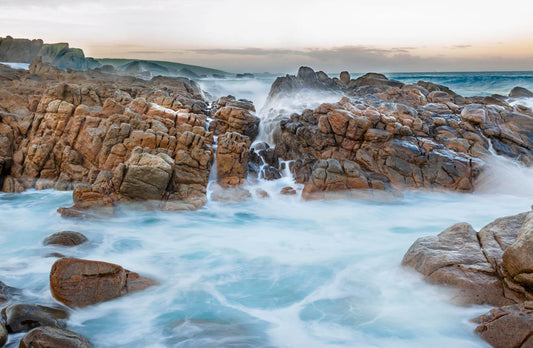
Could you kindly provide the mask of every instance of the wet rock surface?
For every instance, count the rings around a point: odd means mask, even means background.
[[[494,347],[529,347],[533,345],[533,289],[531,279],[531,262],[533,243],[532,235],[533,227],[533,212],[528,212],[498,219],[476,232],[468,223],[462,223],[452,226],[436,236],[422,237],[413,244],[404,257],[402,264],[423,274],[428,282],[452,288],[455,294],[453,300],[461,305],[480,304],[497,306],[488,313],[472,320],[479,324],[475,331],[478,335]]]
[[[32,330],[25,335],[22,339],[19,346],[21,348],[52,348],[50,347],[59,348],[92,348],[93,346],[86,338],[79,334],[68,330],[54,327],[40,327]]]
[[[346,83],[348,76],[345,72],[337,84],[345,96],[338,103],[325,103],[312,110],[308,109],[299,114],[286,115],[274,133],[275,153],[281,160],[291,161],[290,168],[298,183],[305,184],[304,197],[312,198],[323,198],[324,193],[365,189],[392,192],[409,188],[444,189],[470,193],[476,189],[477,180],[484,167],[484,160],[492,152],[516,159],[528,165],[533,158],[533,112],[529,109],[519,109],[508,104],[505,99],[493,97],[461,97],[444,86],[422,81],[410,86],[386,79],[385,75],[370,73]],[[302,87],[285,86],[285,82],[280,82],[271,89],[271,100],[282,94],[289,94]],[[308,70],[304,76],[313,76]],[[285,80],[291,81],[297,77]]]
[[[153,280],[125,269],[118,265],[100,261],[94,261],[71,258],[63,258],[56,261],[52,267],[50,274],[50,286],[52,294],[57,300],[70,307],[84,307],[117,298],[133,292],[139,291],[157,284]]]
[[[2,309],[2,317],[9,333],[25,332],[37,327],[44,326],[50,326],[62,328],[66,328],[66,322],[64,321],[68,318],[68,314],[65,310],[43,306],[30,304],[13,304]]]
[[[82,234],[78,232],[72,231],[64,231],[56,233],[49,236],[44,240],[43,245],[55,245],[68,246],[68,247],[82,244],[88,241],[87,237]]]

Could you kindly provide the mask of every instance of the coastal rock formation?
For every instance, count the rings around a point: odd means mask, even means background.
[[[509,96],[509,97],[516,98],[522,98],[524,97],[529,98],[533,98],[533,92],[523,87],[517,86],[510,91]]]
[[[2,309],[2,317],[8,332],[13,333],[24,332],[40,326],[50,326],[62,328],[66,327],[65,319],[68,319],[68,314],[65,310],[38,305],[26,304],[13,304]]]
[[[184,78],[157,77],[149,81],[103,73],[93,70],[86,72],[62,72],[37,58],[30,68],[30,74],[15,74],[15,79],[3,82],[0,94],[0,182],[4,192],[19,192],[28,188],[74,189],[74,210],[60,210],[65,214],[73,216],[76,210],[99,206],[110,207],[121,201],[159,200],[161,209],[195,209],[205,204],[206,188],[214,155],[212,133],[207,130],[207,106],[201,90],[196,83]]]
[[[304,198],[325,198],[324,192],[350,191],[356,189],[368,189],[393,192],[407,188],[443,189],[467,192],[475,190],[476,180],[483,169],[484,159],[493,151],[498,154],[514,158],[528,165],[533,162],[533,112],[529,109],[513,107],[501,99],[490,97],[461,97],[444,86],[425,82],[409,85],[387,79],[384,75],[369,73],[347,83],[348,76],[345,72],[337,84],[346,96],[336,103],[325,103],[312,110],[308,109],[299,114],[286,115],[274,132],[275,153],[283,160],[291,161],[290,168],[298,183],[305,184]],[[289,94],[302,87],[288,82],[305,78],[315,81],[309,68],[302,68],[303,73],[299,77],[283,78],[272,86],[269,98],[273,99],[282,94]]]
[[[230,185],[231,186],[242,184],[247,177],[248,171],[248,164],[250,156],[250,150],[251,142],[248,136],[233,132],[227,132],[219,137],[216,158],[218,183],[224,186]]]
[[[47,348],[51,347],[58,348],[91,348],[93,347],[86,338],[79,334],[65,329],[54,327],[38,327],[27,333],[22,339],[19,346],[21,348]]]
[[[243,99],[237,100],[232,96],[226,96],[218,99],[214,104],[212,112],[212,116],[214,120],[210,123],[209,130],[216,136],[229,132],[234,132],[248,137],[253,142],[258,135],[260,119],[254,115],[255,111],[255,108],[252,102]]]
[[[8,62],[31,63],[37,57],[42,57],[43,62],[52,64],[54,66],[63,69],[85,70],[100,67],[102,64],[91,58],[86,58],[82,50],[78,48],[70,48],[68,43],[45,44],[42,40],[15,39],[10,36],[3,38],[0,37],[0,62]]]
[[[475,332],[494,347],[528,347],[533,345],[531,338],[533,334],[533,289],[531,280],[533,240],[533,211],[512,216],[497,219],[477,232],[468,224],[462,223],[452,226],[436,236],[419,238],[407,252],[402,262],[404,266],[413,268],[424,275],[428,282],[445,286],[453,290],[455,294],[454,301],[460,304],[486,304],[499,307],[474,320],[479,325]]]
[[[50,286],[52,294],[57,300],[70,307],[84,307],[117,298],[130,293],[142,290],[148,287],[156,285],[156,282],[152,280],[125,269],[118,265],[100,261],[94,261],[71,258],[63,258],[56,261],[52,267],[50,274]]]
[[[3,347],[7,341],[8,337],[8,332],[3,323],[0,323],[0,347]]]

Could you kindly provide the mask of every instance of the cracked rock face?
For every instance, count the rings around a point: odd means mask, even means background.
[[[473,319],[473,322],[480,324],[475,330],[476,333],[493,347],[498,348],[516,347],[527,348],[533,347],[533,302],[528,301],[521,304],[496,308],[485,314],[477,318]]]
[[[451,287],[457,291],[454,300],[461,304],[487,304],[495,306],[504,306],[527,300],[533,299],[533,295],[528,288],[514,279],[507,268],[508,263],[503,260],[504,253],[516,244],[515,240],[522,226],[527,225],[526,221],[530,219],[533,213],[524,213],[498,219],[477,232],[468,223],[460,223],[450,227],[436,236],[423,237],[418,239],[407,252],[402,262],[404,266],[411,267],[423,274],[430,283],[439,284]]]

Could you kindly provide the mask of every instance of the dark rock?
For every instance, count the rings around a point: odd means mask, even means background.
[[[533,96],[533,92],[525,88],[517,86],[512,89],[509,94],[509,97],[518,98],[526,97],[528,98],[532,98]]]
[[[65,310],[54,308],[37,305],[27,304],[13,304],[4,308],[1,313],[6,325],[7,330],[11,333],[23,332],[28,331],[36,327],[45,326],[51,326],[63,328],[67,326],[64,320],[68,318],[68,314]]]
[[[38,327],[27,333],[22,339],[19,346],[21,348],[91,348],[93,347],[86,338],[74,332],[64,329],[53,327]]]
[[[156,282],[148,278],[144,277],[125,269],[118,265],[99,261],[93,261],[70,258],[64,258],[56,261],[52,267],[50,275],[50,286],[52,294],[56,299],[70,307],[83,307],[114,299],[130,293],[142,290],[148,287],[156,285]]]
[[[84,235],[78,232],[72,231],[64,231],[55,233],[47,237],[44,241],[44,245],[48,245],[52,244],[66,246],[74,246],[82,244],[88,240]]]

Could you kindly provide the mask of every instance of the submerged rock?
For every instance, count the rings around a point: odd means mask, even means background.
[[[84,243],[88,241],[87,237],[82,234],[78,232],[72,231],[64,231],[56,233],[49,236],[44,240],[43,245],[53,245],[72,246],[76,246]]]
[[[50,326],[62,328],[66,328],[66,323],[65,321],[68,317],[68,313],[62,309],[30,304],[13,304],[4,308],[1,313],[7,329],[11,333],[15,333],[28,331],[36,327],[45,326]]]
[[[54,327],[40,327],[32,330],[25,335],[22,339],[19,346],[21,348],[91,348],[93,347],[86,338],[79,334],[68,330]]]
[[[71,258],[64,258],[56,261],[52,267],[50,274],[50,286],[52,294],[56,299],[70,307],[84,307],[117,298],[130,293],[142,290],[148,287],[158,284],[151,279],[144,277],[125,269],[118,265],[100,261],[94,261]]]

